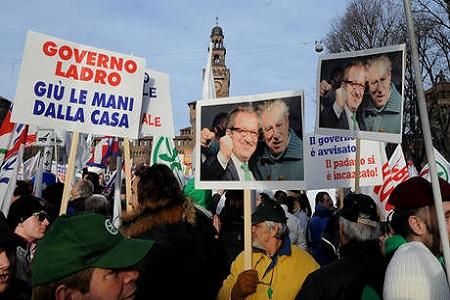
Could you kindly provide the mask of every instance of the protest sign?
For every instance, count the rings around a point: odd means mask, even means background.
[[[169,78],[168,74],[148,69],[146,69],[144,79],[144,87],[141,117],[141,126],[139,136],[140,137],[160,135],[172,137],[175,136],[174,132],[173,115],[171,103]]]
[[[138,137],[142,99],[145,60],[139,58],[78,44],[35,32],[29,31],[27,37],[18,83],[12,117],[12,121],[36,125],[46,128],[61,129],[80,132],[134,138]]]
[[[327,135],[344,135],[374,140],[397,143],[401,143],[402,133],[405,58],[405,45],[394,46],[343,53],[329,54],[321,56],[318,65],[316,119],[316,128],[315,133]]]
[[[317,189],[348,187],[354,187],[356,173],[355,171],[356,139],[351,137],[333,136],[307,135],[304,141],[305,147],[305,171],[307,188],[312,190]],[[379,142],[365,140],[361,140],[360,172],[359,175],[361,186],[378,185],[382,183],[382,166]]]
[[[196,180],[196,188],[205,189],[298,189],[304,187],[303,132],[303,93],[299,91],[289,91],[285,92],[236,97],[221,98],[220,104],[215,100],[197,101],[196,141],[201,145],[195,154],[199,159],[195,159],[196,169],[201,172],[195,172]]]

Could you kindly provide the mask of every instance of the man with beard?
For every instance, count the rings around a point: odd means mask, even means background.
[[[217,296],[217,300],[270,299],[294,299],[308,274],[319,268],[319,266],[310,255],[300,248],[290,245],[288,228],[286,223],[287,219],[282,207],[273,200],[266,200],[261,202],[252,215],[252,235],[254,250],[252,254],[253,266],[251,270],[244,270],[244,252],[240,253],[231,266],[230,274],[224,282]]]
[[[413,177],[397,186],[393,191],[388,202],[396,207],[391,222],[395,224],[396,234],[400,234],[407,242],[398,248],[389,263],[386,271],[383,290],[383,299],[450,299],[450,291],[443,268],[436,257],[440,252],[440,240],[431,184],[426,180],[420,177]]]

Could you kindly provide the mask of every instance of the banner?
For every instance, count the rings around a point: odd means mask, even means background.
[[[171,103],[170,88],[169,76],[168,74],[148,69],[145,70],[144,85],[144,90],[142,99],[141,127],[140,128],[139,137],[162,135],[171,137],[175,136],[174,130],[173,115]]]
[[[11,202],[11,201],[17,178],[18,170],[21,163],[25,146],[25,142],[28,130],[28,126],[21,124],[14,124],[14,127],[11,133],[11,141],[0,168],[0,210],[7,216]]]
[[[434,151],[435,158],[438,176],[445,180],[449,182],[450,180],[450,164],[437,149],[433,147]],[[420,172],[419,176],[423,177],[429,181],[431,181],[430,175],[429,164],[427,163],[422,169]]]
[[[374,199],[378,206],[380,213],[381,220],[385,220],[388,213],[393,207],[387,203],[390,195],[395,187],[399,184],[407,180],[409,177],[408,167],[405,160],[402,149],[399,144],[389,160],[387,161],[386,153],[383,144],[380,144],[382,149],[381,150],[383,154],[384,158],[383,159],[384,161],[382,175],[383,173],[383,181],[382,185],[367,188],[360,192],[368,194]]]
[[[35,32],[29,31],[27,37],[16,93],[12,117],[12,122],[21,122],[47,128],[59,129],[63,128],[67,131],[75,131],[103,135],[137,138],[139,128],[142,103],[142,97],[145,60],[140,58],[78,44]]]
[[[103,137],[95,146],[91,148],[91,155],[86,164],[87,166],[91,166],[100,168],[105,169],[109,163],[111,156],[119,156],[119,146],[117,138],[111,137]]]
[[[153,141],[152,145],[151,160],[151,165],[159,163],[167,165],[172,171],[176,177],[180,184],[182,189],[186,183],[183,174],[181,162],[180,160],[172,138],[167,137],[163,136],[156,136]]]
[[[311,190],[331,188],[350,187],[354,188],[355,184],[356,142],[353,137],[332,136],[308,135],[304,141],[305,149],[305,172],[307,184],[307,188]],[[365,140],[361,140],[360,156],[360,186],[370,186],[382,184],[382,158],[381,158],[379,142]]]

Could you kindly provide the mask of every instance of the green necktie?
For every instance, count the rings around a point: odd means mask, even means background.
[[[357,130],[358,126],[357,128],[356,113],[353,113],[351,117],[353,124],[353,130]]]
[[[251,173],[248,166],[248,163],[244,163],[241,165],[241,169],[245,170],[244,171],[244,179],[245,181],[249,181],[253,178],[251,178]]]

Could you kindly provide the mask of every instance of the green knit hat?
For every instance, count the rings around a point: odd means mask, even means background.
[[[33,287],[53,282],[83,270],[94,267],[109,269],[118,269],[132,266],[139,262],[150,250],[154,242],[150,240],[126,239],[118,230],[110,220],[101,215],[93,213],[81,213],[70,216],[64,215],[59,217],[46,233],[43,239],[39,241],[35,255],[32,261],[32,283]]]

